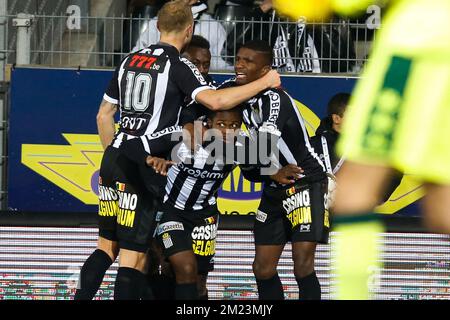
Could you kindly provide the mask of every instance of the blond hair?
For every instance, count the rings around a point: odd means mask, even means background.
[[[158,13],[158,24],[160,32],[165,32],[169,33],[182,31],[191,24],[193,24],[193,18],[190,6],[186,4],[186,0],[175,0],[165,3]]]

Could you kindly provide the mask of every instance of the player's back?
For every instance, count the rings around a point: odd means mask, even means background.
[[[119,105],[120,113],[120,126],[112,146],[119,147],[122,141],[138,136],[151,134],[177,124],[181,106],[187,98],[194,99],[196,94],[205,89],[210,88],[196,67],[185,59],[180,57],[178,50],[172,46],[164,44],[155,44],[131,54],[124,59],[116,71],[104,98],[108,101]]]

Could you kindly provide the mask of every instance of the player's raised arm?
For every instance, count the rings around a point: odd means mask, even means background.
[[[281,84],[280,76],[277,71],[271,70],[264,76],[259,79],[245,85],[218,90],[207,90],[199,92],[196,97],[196,101],[209,108],[209,109],[217,111],[230,109],[252,98],[262,91],[271,88],[279,87]]]
[[[258,79],[242,86],[217,90],[209,86],[207,82],[196,67],[186,59],[183,58],[172,67],[172,77],[181,91],[192,99],[211,110],[215,111],[228,110],[250,99],[266,89],[278,87],[281,85],[281,81],[280,76],[277,71],[271,70],[265,75]]]

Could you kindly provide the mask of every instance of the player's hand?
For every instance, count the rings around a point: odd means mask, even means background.
[[[271,70],[266,74],[264,75],[263,79],[265,80],[268,87],[269,88],[276,88],[281,86],[281,79],[279,73],[275,70]]]
[[[150,156],[148,156],[146,160],[146,164],[154,169],[156,173],[158,173],[166,177],[167,173],[167,172],[170,167],[171,166],[175,164],[175,162],[166,160],[161,158]]]
[[[275,174],[271,176],[271,179],[281,184],[290,184],[295,183],[295,180],[299,179],[299,175],[303,173],[304,171],[303,169],[293,164],[288,164],[282,168]]]

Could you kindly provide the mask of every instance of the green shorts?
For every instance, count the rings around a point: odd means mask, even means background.
[[[450,0],[416,0],[411,2],[403,1],[393,8],[383,24],[376,41],[371,59],[357,84],[345,116],[341,138],[338,143],[338,153],[351,161],[359,163],[389,166],[403,172],[416,175],[423,181],[450,185],[450,41]]]

